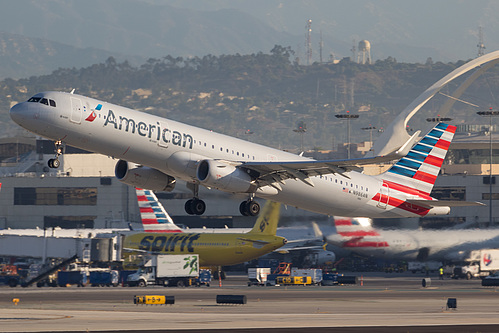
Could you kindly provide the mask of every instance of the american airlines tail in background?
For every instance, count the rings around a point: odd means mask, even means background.
[[[318,226],[314,225],[317,236],[322,236],[327,243],[337,246],[368,257],[401,260],[414,260],[425,261],[429,260],[446,261],[461,261],[469,257],[471,251],[492,248],[496,248],[499,243],[499,229],[434,230],[383,229],[373,227],[370,219],[362,218],[334,217],[334,224],[337,232],[323,235]]]
[[[153,191],[136,188],[137,199],[141,216],[144,232],[182,232],[181,228],[176,225],[157,198]]]

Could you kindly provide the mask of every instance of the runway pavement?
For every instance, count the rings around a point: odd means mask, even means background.
[[[248,287],[246,276],[229,276],[220,288],[216,282],[210,287],[170,288],[158,287],[136,288],[116,287],[20,288],[0,287],[0,332],[80,331],[84,332],[125,331],[146,331],[186,330],[192,332],[228,329],[235,332],[267,331],[276,332],[314,332],[329,331],[333,327],[346,332],[444,332],[448,331],[473,332],[499,332],[499,290],[481,286],[480,280],[440,280],[432,278],[430,287],[422,288],[422,276],[402,275],[393,274],[384,276],[368,273],[363,278],[363,285],[328,286]],[[133,295],[166,295],[175,297],[175,305],[133,305]],[[247,295],[247,305],[216,305],[216,295]],[[446,309],[447,298],[457,298],[457,309]],[[11,301],[16,298],[20,300],[16,305]]]

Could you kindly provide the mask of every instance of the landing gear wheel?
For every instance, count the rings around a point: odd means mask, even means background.
[[[259,214],[260,210],[260,206],[257,201],[252,200],[248,202],[247,207],[248,212],[249,216],[256,216]]]
[[[57,159],[49,159],[48,162],[48,166],[51,168],[58,168],[60,165],[60,161]]]
[[[192,205],[193,199],[188,199],[190,200],[186,201],[184,208],[185,208],[186,213],[190,215],[194,215],[194,214],[191,207],[192,207]]]
[[[239,208],[241,215],[246,216],[248,216],[247,209],[247,201],[242,201],[239,207]]]
[[[205,202],[202,200],[196,198],[188,200],[185,204],[185,211],[190,215],[201,215],[205,212],[206,206]]]
[[[194,215],[201,215],[204,213],[206,209],[206,205],[204,201],[199,199],[193,199],[193,201],[191,204],[191,209]]]
[[[56,155],[55,153],[55,158],[51,159],[48,160],[48,166],[51,168],[59,168],[60,164],[60,162],[58,159],[58,157],[62,155],[63,151],[63,144],[61,140],[59,140],[55,142],[55,149]]]
[[[239,210],[240,208],[240,213],[244,216],[254,216],[258,215],[260,211],[260,207],[259,203],[253,200],[246,200],[248,201],[243,201],[240,205]]]

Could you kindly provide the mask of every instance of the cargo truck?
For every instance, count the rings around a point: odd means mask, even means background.
[[[148,260],[143,267],[139,268],[136,272],[128,276],[127,283],[130,286],[136,286],[145,287],[148,285],[153,285],[174,286],[183,287],[197,284],[199,275],[199,255],[155,255]]]
[[[473,251],[470,256],[471,260],[470,265],[462,266],[456,266],[454,269],[454,273],[453,278],[464,278],[468,279],[480,277],[482,278],[489,275],[494,273],[499,270],[499,249],[483,249],[485,250]]]

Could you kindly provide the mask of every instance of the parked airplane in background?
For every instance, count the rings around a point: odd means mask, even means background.
[[[324,236],[325,241],[330,244],[347,249],[362,255],[378,258],[401,260],[414,260],[425,261],[429,260],[446,261],[460,261],[469,257],[471,251],[490,248],[497,248],[499,243],[499,229],[474,229],[452,230],[395,230],[377,229],[372,226],[370,219],[361,218],[335,217],[336,233],[323,235],[318,226],[314,225],[317,236]]]
[[[234,265],[258,258],[281,247],[286,244],[286,238],[275,236],[280,212],[280,204],[268,201],[264,207],[253,228],[248,233],[200,233],[184,232],[170,222],[166,223],[171,231],[166,233],[154,232],[140,232],[127,235],[123,242],[123,248],[129,252],[156,254],[177,254],[188,253],[199,254],[200,265],[204,267]],[[155,224],[146,224],[148,228]]]

